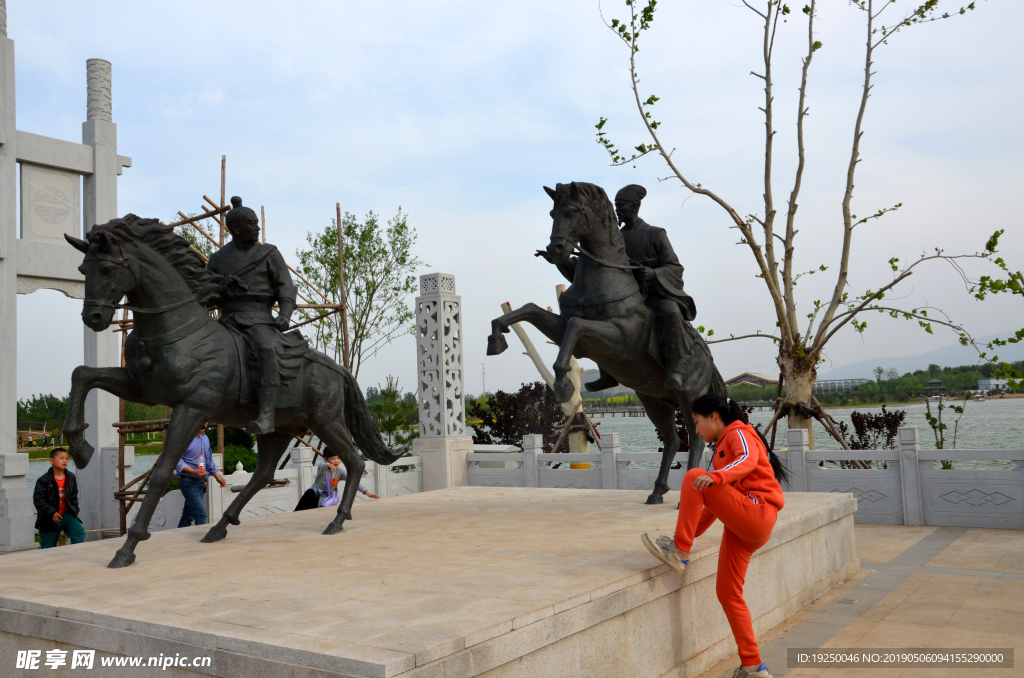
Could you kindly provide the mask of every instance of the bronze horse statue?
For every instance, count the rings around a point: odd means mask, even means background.
[[[86,276],[82,321],[97,333],[109,327],[117,307],[133,311],[133,329],[125,341],[125,367],[79,367],[74,370],[67,419],[64,429],[76,467],[84,468],[95,450],[81,436],[87,425],[83,420],[84,400],[91,389],[100,388],[126,400],[150,405],[160,404],[174,408],[161,455],[153,471],[147,494],[122,546],[108,566],[115,569],[134,563],[136,544],[151,537],[147,529],[160,498],[171,481],[175,466],[204,421],[242,428],[256,416],[256,406],[245,395],[247,360],[245,348],[225,325],[212,319],[207,306],[218,298],[220,281],[181,237],[155,219],[144,219],[131,214],[94,227],[85,240],[64,236],[86,256],[79,270]],[[349,475],[336,514],[323,534],[342,532],[344,520],[352,520],[351,508],[365,467],[358,450],[377,463],[389,465],[404,454],[404,449],[392,450],[383,443],[358,386],[351,374],[322,353],[307,349],[300,359],[290,407],[276,409],[276,432],[257,436],[258,462],[252,478],[201,541],[213,542],[226,538],[228,524],[238,525],[241,508],[274,478],[274,470],[294,435],[302,435],[309,429],[340,455]],[[118,303],[127,296],[128,305]]]
[[[492,332],[488,339],[487,355],[498,355],[508,347],[504,335],[513,323],[530,322],[561,349],[553,366],[555,376],[554,391],[558,402],[568,402],[574,391],[568,375],[571,357],[591,359],[619,383],[634,389],[665,444],[658,478],[646,503],[660,504],[669,488],[668,475],[681,441],[675,426],[676,412],[681,409],[689,438],[688,469],[698,466],[705,446],[694,427],[689,405],[707,392],[726,396],[727,390],[704,340],[697,334],[686,360],[688,370],[679,390],[666,387],[668,372],[660,360],[652,332],[653,315],[644,302],[643,292],[632,271],[637,268],[628,258],[612,204],[602,187],[587,183],[575,182],[544,189],[554,201],[551,237],[543,256],[552,264],[566,264],[575,253],[578,257],[571,286],[560,296],[558,315],[530,303],[492,321]]]

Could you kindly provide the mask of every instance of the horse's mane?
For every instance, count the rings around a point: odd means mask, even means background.
[[[575,185],[579,192],[582,200],[589,203],[592,207],[596,217],[600,219],[605,227],[609,227],[618,234],[618,223],[616,219],[614,205],[602,187],[591,183],[583,182],[572,182],[572,184],[556,184],[556,197],[554,201],[556,206],[564,200],[570,200],[571,186]],[[613,235],[613,241],[622,239]]]
[[[192,249],[189,242],[175,233],[172,227],[164,225],[157,219],[142,218],[130,213],[124,217],[112,220],[104,224],[95,226],[87,235],[90,242],[104,234],[113,243],[121,246],[142,243],[151,247],[168,261],[182,277],[198,300],[207,305],[219,292],[219,276],[209,271],[200,255]]]

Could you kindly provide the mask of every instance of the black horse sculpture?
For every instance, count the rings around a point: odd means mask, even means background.
[[[97,387],[129,401],[173,407],[162,454],[155,467],[140,510],[109,567],[125,567],[135,562],[135,546],[150,536],[147,529],[158,502],[172,478],[174,467],[204,421],[244,428],[255,416],[255,405],[241,405],[248,359],[229,329],[211,318],[206,305],[217,296],[219,282],[185,240],[156,220],[129,215],[92,228],[85,241],[65,235],[67,241],[86,255],[80,270],[85,276],[84,324],[97,332],[106,329],[125,295],[134,314],[133,329],[125,343],[125,367],[92,368],[80,365],[73,373],[67,420],[64,429],[76,467],[85,468],[95,450],[80,436],[87,426],[83,420],[83,405],[88,391]],[[295,434],[302,435],[309,429],[340,454],[349,475],[335,516],[323,534],[342,532],[344,520],[352,520],[351,508],[365,465],[349,434],[350,430],[364,455],[377,463],[389,465],[405,453],[385,446],[353,376],[322,353],[307,349],[295,385],[297,406],[276,410],[276,433],[257,436],[258,462],[252,478],[201,541],[212,542],[226,538],[228,524],[238,525],[241,509],[260,490],[273,480],[275,467]]]
[[[632,271],[634,267],[627,257],[623,238],[618,228],[614,208],[603,189],[590,183],[575,182],[544,189],[554,201],[552,233],[545,257],[554,264],[566,263],[574,253],[579,255],[572,284],[560,297],[560,315],[530,303],[492,321],[492,333],[488,338],[488,355],[500,354],[508,347],[504,335],[514,323],[528,321],[561,348],[554,364],[556,400],[563,403],[571,398],[574,388],[568,376],[571,356],[591,359],[621,384],[634,389],[665,443],[659,475],[647,504],[661,504],[668,487],[668,475],[680,442],[675,426],[676,410],[682,410],[689,437],[689,469],[699,465],[704,446],[694,427],[689,405],[707,392],[726,395],[726,388],[705,342],[698,335],[686,360],[688,369],[681,390],[666,389],[667,371],[659,361],[650,337],[653,318]]]

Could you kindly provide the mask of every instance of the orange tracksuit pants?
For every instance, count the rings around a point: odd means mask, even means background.
[[[777,517],[777,509],[756,496],[745,495],[731,485],[712,486],[699,491],[693,488],[696,477],[708,473],[701,469],[692,469],[685,475],[682,486],[675,538],[676,547],[687,552],[691,550],[694,539],[705,531],[716,519],[721,520],[725,528],[720,550],[717,575],[716,592],[727,618],[737,644],[742,665],[761,664],[759,649],[753,632],[751,615],[742,595],[745,577],[752,554],[769,540]]]

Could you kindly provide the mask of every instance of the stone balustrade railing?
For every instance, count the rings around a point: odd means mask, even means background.
[[[837,451],[809,450],[806,430],[789,430],[788,449],[779,452],[792,477],[786,491],[851,493],[858,499],[857,522],[895,524],[1024,529],[1024,450],[921,450],[918,427],[900,428],[898,450]],[[652,490],[661,460],[661,453],[621,453],[619,434],[606,434],[603,439],[605,447],[601,454],[547,454],[542,452],[542,438],[538,435],[525,435],[521,453],[467,454],[468,480],[471,486]],[[970,461],[1007,461],[1004,469],[940,469],[938,460]],[[839,468],[831,462],[856,460],[875,461],[870,469]],[[672,469],[668,482],[673,490],[679,490],[685,468]],[[569,468],[587,461],[588,469]]]
[[[522,451],[517,453],[472,453],[467,455],[468,482],[472,486],[601,489],[653,490],[662,456],[660,453],[622,453],[619,433],[609,433],[602,437],[604,448],[601,453],[544,453],[542,435],[526,435],[523,439]],[[685,468],[670,471],[669,484],[674,491],[680,488]],[[504,462],[504,468],[494,468],[494,462]],[[590,468],[569,468],[584,464]]]
[[[808,449],[808,439],[806,430],[789,430],[788,450],[780,452],[792,476],[788,490],[808,492],[840,492],[853,494],[858,500],[856,522],[892,524],[1024,529],[1024,450],[921,450],[918,427],[899,428],[899,449],[862,451],[812,451]],[[1005,468],[956,469],[957,461],[1006,461]],[[862,460],[874,462],[871,469],[837,468],[827,462]],[[941,469],[937,463],[941,460],[954,460],[954,469]]]

